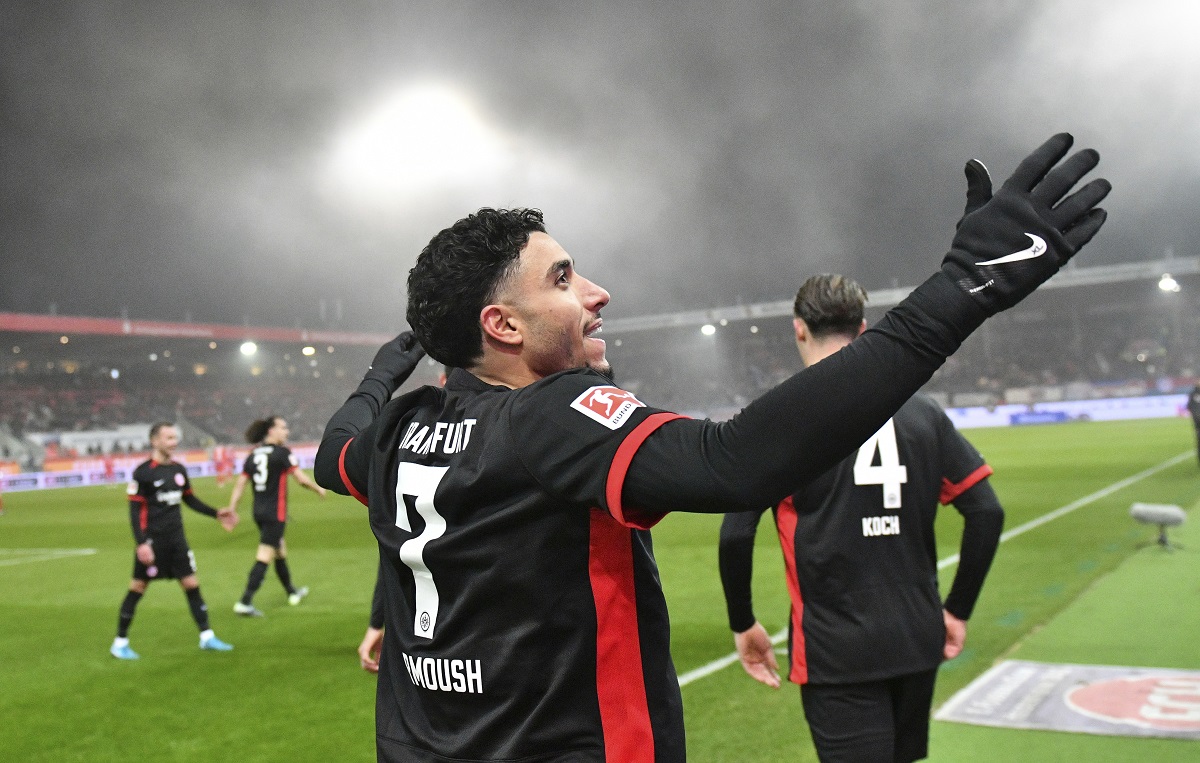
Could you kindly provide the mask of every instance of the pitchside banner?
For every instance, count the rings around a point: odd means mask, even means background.
[[[953,696],[937,713],[934,719],[988,726],[1112,735],[1200,739],[1200,672],[1166,669],[1059,664],[1011,660],[1000,663]]]

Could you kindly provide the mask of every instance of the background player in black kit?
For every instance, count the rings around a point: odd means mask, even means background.
[[[377,691],[376,740],[381,760],[682,761],[685,756],[681,697],[669,650],[669,624],[647,529],[672,510],[715,512],[771,505],[844,457],[880,428],[985,318],[1016,303],[1057,271],[1101,226],[1106,214],[1095,207],[1110,188],[1099,179],[1066,196],[1099,159],[1087,149],[1062,162],[1072,138],[1061,133],[1029,156],[994,197],[983,165],[971,164],[967,211],[940,270],[840,354],[781,383],[727,422],[697,421],[650,408],[612,383],[599,328],[608,293],[578,273],[570,256],[547,233],[537,210],[481,210],[434,236],[410,273],[407,316],[416,338],[405,333],[380,349],[362,382],[327,426],[314,466],[318,483],[367,503],[382,562],[386,623]],[[388,403],[399,382],[420,359],[422,346],[436,360],[455,367],[444,389],[423,387]],[[1028,248],[1030,234],[1045,242],[1037,255],[1013,257]]]
[[[938,665],[962,652],[969,618],[998,545],[1004,513],[987,479],[992,471],[932,399],[915,394],[860,450],[780,502],[773,512],[784,553],[788,590],[792,599],[789,678],[802,686],[802,701],[819,757],[824,762],[884,763],[913,761],[926,757],[930,708]],[[750,583],[755,532],[762,512],[728,513],[722,523],[719,558],[730,624],[742,665],[754,679],[778,689],[777,665],[769,635],[753,614]],[[795,338],[803,364],[809,368],[840,350],[865,331],[864,308],[867,293],[855,282],[836,274],[810,277],[800,288],[794,302]],[[958,569],[944,608],[938,593],[934,523],[939,503],[953,503],[965,520]]]
[[[186,540],[179,504],[185,503],[196,512],[219,519],[226,530],[231,532],[237,521],[236,514],[228,508],[217,510],[195,496],[192,491],[186,468],[171,459],[179,442],[179,429],[171,423],[161,422],[150,427],[149,438],[153,452],[151,458],[136,467],[127,488],[131,525],[136,544],[133,573],[128,592],[120,608],[118,630],[109,653],[120,659],[131,660],[140,657],[129,646],[128,632],[137,606],[151,580],[173,578],[178,580],[186,595],[191,613],[200,631],[200,649],[229,652],[233,647],[217,638],[210,627],[206,605],[200,593],[194,556]]]
[[[275,571],[288,596],[288,605],[297,606],[309,592],[307,587],[296,588],[292,582],[287,560],[287,550],[284,534],[288,516],[287,479],[290,474],[301,486],[317,493],[323,499],[326,491],[309,479],[286,444],[290,431],[286,421],[280,416],[269,416],[251,423],[245,434],[247,441],[256,446],[247,457],[231,493],[229,509],[235,512],[247,484],[253,483],[253,516],[260,532],[260,540],[256,553],[256,561],[250,572],[243,596],[233,607],[235,613],[246,616],[262,616],[262,612],[252,605],[252,599],[264,580],[269,565],[274,562]]]

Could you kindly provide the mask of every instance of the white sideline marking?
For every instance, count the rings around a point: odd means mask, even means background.
[[[1195,458],[1194,450],[1188,450],[1134,475],[1114,483],[1097,491],[1005,532],[1000,537],[1000,544],[1098,500],[1190,458]],[[680,687],[718,671],[739,661],[738,654],[734,652],[679,676]],[[937,562],[937,569],[940,570],[958,563],[960,554],[955,553]],[[771,637],[771,644],[778,644],[786,640],[787,630],[783,629]]]
[[[0,566],[8,566],[80,556],[92,555],[98,553],[98,549],[90,548],[34,548],[8,549],[0,548]]]

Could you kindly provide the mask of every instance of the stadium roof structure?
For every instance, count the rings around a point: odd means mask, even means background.
[[[605,319],[604,329],[606,334],[615,334],[683,327],[696,327],[717,322],[782,317],[791,317],[793,312],[793,299],[623,318]],[[1042,287],[1043,290],[1089,286],[1143,280],[1160,280],[1166,273],[1175,276],[1200,274],[1200,257],[1169,257],[1160,260],[1091,267],[1077,267],[1071,262]],[[916,286],[907,286],[870,291],[868,304],[872,308],[885,308],[896,304],[905,298]]]

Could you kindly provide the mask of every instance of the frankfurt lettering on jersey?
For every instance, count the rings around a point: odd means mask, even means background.
[[[446,659],[442,658],[414,657],[402,652],[402,656],[410,678],[415,686],[435,691],[450,691],[460,693],[483,693],[481,660]]]
[[[862,526],[863,536],[868,537],[887,535],[900,535],[900,517],[896,515],[885,516],[867,517],[862,518]]]
[[[439,448],[443,454],[450,455],[463,451],[467,446],[477,419],[469,418],[459,422],[439,422],[430,427],[419,422],[411,423],[401,440],[399,449],[408,450],[418,455],[424,455],[436,452]]]
[[[571,403],[572,407],[595,421],[614,431],[622,426],[636,408],[645,407],[634,395],[617,387],[607,386],[595,386],[588,389]]]

